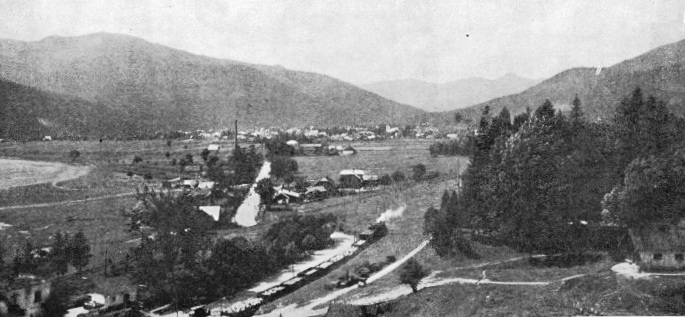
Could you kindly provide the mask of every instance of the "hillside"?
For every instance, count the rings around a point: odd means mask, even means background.
[[[25,42],[0,39],[0,78],[47,91],[79,98],[129,116],[107,118],[116,121],[134,120],[129,125],[155,130],[167,130],[226,127],[237,117],[242,127],[259,126],[285,126],[367,124],[390,122],[402,123],[423,111],[391,101],[336,79],[324,75],[287,70],[280,67],[263,66],[199,56],[151,43],[131,36],[99,33],[77,37],[49,37],[37,42]]]
[[[105,107],[99,107],[92,103],[78,98],[55,94],[0,79],[0,139],[23,140],[41,139],[45,135],[57,137],[68,137],[77,138],[88,135],[96,137],[103,131],[112,131],[113,122],[108,122],[104,119],[113,115],[118,117],[122,114],[115,114]],[[121,129],[125,130],[132,127],[123,126]]]
[[[565,111],[570,109],[570,104],[577,93],[582,102],[586,117],[592,120],[605,120],[612,117],[615,107],[638,86],[646,93],[665,101],[672,110],[681,115],[685,113],[685,45],[685,40],[659,47],[635,58],[619,63],[610,67],[598,70],[594,68],[577,68],[566,70],[543,82],[520,93],[495,99],[458,111],[470,118],[478,117],[485,106],[489,105],[493,112],[498,113],[505,105],[514,115],[523,112],[527,106],[534,109],[543,103],[546,98],[552,101],[556,108]],[[456,111],[451,111],[447,117],[451,118]]]
[[[414,79],[408,79],[389,81],[385,81],[359,86],[383,97],[428,111],[446,111],[464,108],[499,97],[520,92],[536,84],[539,80],[523,78],[513,74],[508,74],[500,78],[492,80],[481,78],[470,78],[444,83],[432,83]]]

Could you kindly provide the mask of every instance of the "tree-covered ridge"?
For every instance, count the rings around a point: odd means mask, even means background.
[[[463,175],[462,186],[453,192],[446,192],[439,209],[430,209],[426,215],[426,231],[434,236],[432,243],[441,255],[460,250],[468,255],[470,249],[462,236],[462,228],[475,229],[478,234],[499,239],[523,252],[576,253],[594,247],[588,237],[597,234],[596,228],[612,216],[621,224],[631,226],[670,219],[676,222],[682,217],[682,196],[685,186],[683,174],[685,167],[679,138],[685,131],[684,120],[668,111],[665,103],[651,96],[645,98],[639,87],[618,106],[611,122],[593,122],[586,119],[580,98],[576,97],[571,101],[573,108],[568,117],[555,109],[549,99],[533,111],[525,111],[514,118],[513,123],[506,108],[493,118],[487,106],[483,112],[475,140],[472,162]]]
[[[575,68],[566,70],[520,93],[494,99],[468,108],[440,114],[444,118],[452,118],[454,112],[460,112],[465,118],[478,119],[481,110],[486,106],[497,112],[506,106],[514,115],[524,112],[526,107],[536,108],[541,100],[548,99],[558,108],[567,113],[573,108],[572,101],[576,95],[584,102],[583,110],[586,121],[612,121],[616,108],[624,97],[629,94],[639,85],[646,94],[655,96],[664,102],[669,110],[681,116],[685,113],[685,92],[682,88],[682,83],[685,79],[685,40],[656,48],[632,59],[605,68]]]

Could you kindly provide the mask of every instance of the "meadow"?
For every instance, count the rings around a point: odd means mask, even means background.
[[[380,176],[400,170],[407,177],[411,176],[411,166],[418,164],[424,164],[428,171],[434,171],[454,176],[459,169],[464,170],[469,160],[457,160],[453,157],[432,157],[428,150],[430,143],[423,140],[390,140],[386,141],[355,143],[349,144],[359,151],[357,155],[345,156],[303,156],[295,157],[301,174],[312,180],[328,176],[337,181],[340,170],[346,169],[362,169],[368,173]]]

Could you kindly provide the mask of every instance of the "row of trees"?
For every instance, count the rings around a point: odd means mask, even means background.
[[[512,119],[505,107],[496,118],[491,116],[487,107],[484,111],[475,138],[472,162],[463,175],[463,188],[444,195],[440,209],[432,209],[426,213],[426,231],[434,236],[433,244],[441,255],[454,251],[471,252],[468,246],[461,237],[461,228],[474,228],[477,232],[501,238],[513,247],[524,252],[555,252],[578,253],[590,247],[587,243],[588,230],[601,222],[602,199],[618,185],[621,199],[619,217],[631,226],[643,220],[656,219],[664,215],[654,209],[665,210],[666,214],[681,215],[674,209],[680,202],[673,202],[668,209],[662,205],[650,209],[642,208],[660,197],[635,194],[641,191],[675,197],[679,189],[669,192],[646,188],[656,182],[682,188],[677,179],[646,177],[659,174],[651,168],[656,165],[673,170],[679,165],[672,159],[661,160],[654,158],[669,152],[677,144],[678,136],[685,132],[683,120],[669,113],[664,103],[652,97],[645,98],[637,88],[617,109],[614,121],[607,123],[585,121],[579,98],[572,101],[573,107],[568,116],[556,111],[548,100],[534,111],[528,110]],[[633,200],[640,196],[641,205]]]
[[[462,156],[469,156],[473,154],[475,136],[468,135],[459,139],[440,142],[435,142],[429,146],[429,151],[431,156],[435,157],[440,155],[451,156],[459,155]]]
[[[47,277],[63,275],[67,273],[70,265],[80,271],[89,264],[91,256],[90,251],[91,247],[83,231],[79,231],[71,237],[68,233],[56,232],[53,237],[53,244],[48,248],[40,248],[35,246],[31,241],[27,241],[22,251],[16,253],[11,263],[4,263],[4,250],[0,248],[0,280],[11,281],[21,273],[28,273],[35,274],[39,276]]]

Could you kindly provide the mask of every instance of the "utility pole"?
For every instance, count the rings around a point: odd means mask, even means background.
[[[234,120],[235,128],[235,134],[234,138],[235,142],[235,149],[237,150],[239,148],[238,143],[238,119]]]

